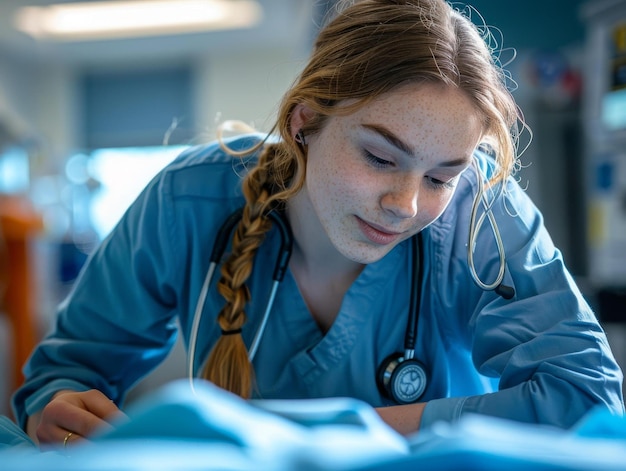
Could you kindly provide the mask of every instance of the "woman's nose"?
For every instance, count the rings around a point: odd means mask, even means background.
[[[419,184],[413,179],[409,179],[382,196],[381,201],[381,207],[386,211],[399,218],[411,218],[417,216],[418,204]]]

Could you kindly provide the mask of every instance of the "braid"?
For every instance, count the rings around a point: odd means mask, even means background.
[[[286,174],[294,173],[293,166],[277,164],[277,156],[281,155],[280,145],[268,145],[262,153],[258,163],[244,179],[243,188],[246,201],[241,221],[238,225],[233,236],[232,252],[221,268],[221,278],[216,288],[226,302],[217,318],[222,334],[210,352],[203,374],[204,378],[225,389],[245,398],[249,398],[252,390],[254,373],[248,357],[248,352],[241,335],[241,329],[246,321],[245,306],[250,300],[250,293],[246,283],[252,271],[255,253],[263,242],[265,235],[271,228],[271,223],[266,214],[274,207],[279,206],[286,194],[292,193],[283,182],[292,180],[291,176],[285,180]]]

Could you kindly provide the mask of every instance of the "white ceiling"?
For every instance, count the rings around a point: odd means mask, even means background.
[[[77,64],[100,64],[111,62],[146,60],[164,60],[210,54],[225,54],[242,48],[269,48],[284,45],[299,47],[308,47],[315,30],[316,18],[316,5],[323,3],[318,0],[258,0],[263,9],[263,20],[258,26],[248,29],[155,37],[100,41],[90,41],[77,43],[36,41],[26,35],[15,30],[11,22],[15,12],[20,6],[35,5],[39,6],[53,3],[70,2],[66,0],[0,0],[0,54],[24,61],[37,63],[46,62]]]

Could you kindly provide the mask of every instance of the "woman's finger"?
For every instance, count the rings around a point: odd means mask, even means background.
[[[58,444],[62,442],[65,446],[69,441],[79,440],[91,436],[94,432],[112,428],[107,421],[121,414],[116,405],[100,392],[93,390],[85,392],[67,392],[57,395],[42,411],[41,420],[37,430],[37,438],[41,444]]]

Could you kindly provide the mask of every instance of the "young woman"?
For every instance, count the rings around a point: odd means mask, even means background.
[[[400,433],[410,433],[440,420],[453,421],[468,412],[568,427],[597,405],[622,414],[621,374],[600,325],[574,283],[544,227],[540,213],[510,176],[515,168],[519,117],[502,72],[473,22],[442,0],[363,0],[347,6],[321,31],[309,62],[282,102],[273,136],[247,135],[188,150],[153,180],[90,259],[69,297],[61,306],[55,330],[38,346],[25,368],[26,382],[13,398],[20,425],[41,443],[66,443],[86,437],[118,413],[126,391],[165,357],[177,337],[177,320],[191,355],[191,372],[246,398],[304,398],[350,396],[370,403]],[[240,207],[242,211],[215,276],[210,268],[211,251],[225,220]],[[275,259],[287,262],[282,283],[272,292]]]

